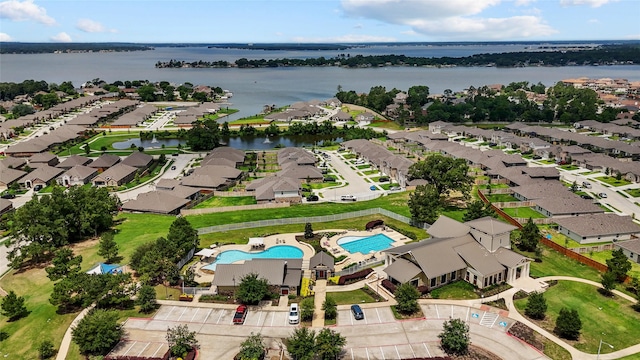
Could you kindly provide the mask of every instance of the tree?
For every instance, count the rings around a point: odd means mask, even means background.
[[[420,296],[420,292],[414,286],[407,282],[402,284],[398,286],[394,294],[397,302],[396,308],[399,312],[407,314],[413,313],[418,310],[418,305],[417,300]]]
[[[195,122],[192,127],[192,128],[187,131],[187,144],[191,149],[193,151],[210,150],[220,145],[220,132],[218,124],[215,120],[207,119],[201,122]]]
[[[306,223],[305,225],[304,238],[307,239],[312,239],[314,236],[312,225],[311,223]]]
[[[576,181],[574,179],[574,181],[571,186],[570,189],[573,192],[577,192],[578,190],[578,186]]]
[[[167,240],[176,245],[180,253],[176,260],[179,260],[186,255],[193,248],[197,247],[199,244],[199,238],[197,230],[183,217],[180,217],[173,221],[169,229],[169,233],[167,235]]]
[[[67,276],[72,273],[76,273],[80,271],[80,267],[82,262],[82,255],[74,256],[72,250],[65,247],[56,251],[56,252],[54,257],[52,261],[52,267],[45,268],[47,275],[51,281],[56,281]]]
[[[166,339],[172,355],[183,357],[190,351],[199,348],[199,344],[196,338],[196,331],[189,331],[188,325],[184,324],[182,325],[178,325],[172,328],[167,328]]]
[[[480,200],[475,200],[467,205],[467,210],[463,217],[463,221],[465,222],[473,220],[487,216],[495,216],[495,211],[491,208],[490,204],[486,204]]]
[[[0,307],[2,310],[2,315],[7,316],[9,321],[14,321],[26,316],[28,312],[24,304],[24,298],[20,296],[17,296],[15,292],[11,290],[3,299]]]
[[[315,339],[315,350],[316,354],[320,359],[325,360],[332,360],[337,359],[339,354],[342,352],[343,348],[346,343],[346,338],[342,336],[338,333],[332,330],[327,328],[323,328],[317,335]]]
[[[303,299],[300,304],[300,316],[302,321],[308,321],[312,320],[314,311],[314,299],[310,297]]]
[[[570,309],[563,307],[560,311],[558,317],[556,321],[556,325],[554,331],[557,334],[561,337],[571,340],[576,340],[579,338],[580,332],[582,325],[578,312],[574,309]]]
[[[470,343],[469,331],[469,327],[463,320],[456,318],[443,322],[443,332],[438,335],[441,340],[441,347],[448,355],[463,355],[467,354]]]
[[[329,296],[328,295],[322,305],[322,310],[324,310],[325,314],[325,319],[335,319],[337,315],[337,304],[335,300],[331,297]]]
[[[140,305],[140,312],[147,313],[152,311],[157,308],[156,294],[154,287],[150,285],[142,285],[138,291],[138,295],[136,301],[137,305]]]
[[[241,343],[240,347],[240,351],[235,359],[240,360],[259,360],[263,359],[265,352],[265,346],[263,338],[260,333],[256,334],[251,332],[250,336]]]
[[[103,233],[100,240],[99,245],[98,255],[104,258],[105,262],[109,264],[119,261],[119,249],[117,244],[114,239],[114,234],[110,231]]]
[[[247,304],[256,304],[267,296],[269,292],[269,286],[267,280],[264,278],[259,278],[259,274],[255,273],[250,273],[243,277],[240,282],[237,292],[236,296],[242,303]]]
[[[31,106],[26,104],[18,104],[14,106],[13,106],[11,110],[11,111],[15,118],[35,113],[35,109]]]
[[[616,277],[614,273],[610,271],[606,271],[605,273],[601,274],[601,283],[603,287],[601,290],[605,296],[611,296],[612,294],[612,290],[616,288],[615,287]]]
[[[72,340],[79,346],[81,353],[91,355],[106,355],[117,343],[124,334],[124,330],[122,326],[119,322],[119,315],[115,310],[93,309],[83,318],[78,323],[72,330]]]
[[[538,246],[539,241],[541,236],[539,229],[533,222],[532,218],[529,219],[522,229],[518,240],[520,249],[524,251],[535,251]]]
[[[468,175],[469,168],[465,160],[461,158],[456,159],[439,155],[430,155],[426,160],[415,163],[409,169],[409,177],[412,179],[423,179],[436,188],[437,193],[447,197],[451,191],[460,191],[464,196],[468,196],[474,179]]]
[[[538,292],[533,292],[528,298],[527,304],[525,308],[525,315],[533,319],[540,320],[544,319],[547,308],[547,304],[543,294]]]
[[[52,343],[50,340],[43,340],[38,347],[39,359],[41,360],[45,360],[51,358],[56,352]]]
[[[442,203],[440,195],[436,187],[431,184],[425,185],[418,185],[413,193],[411,193],[409,197],[408,205],[413,219],[419,222],[433,223],[437,219],[439,211],[442,207]]]
[[[625,255],[622,249],[612,250],[612,258],[606,260],[606,264],[608,268],[607,272],[608,271],[613,273],[617,281],[622,283],[626,278],[627,274],[631,269],[632,265],[628,258]]]
[[[286,341],[287,350],[292,357],[296,360],[313,360],[315,353],[315,331],[305,327],[295,329],[293,333]]]

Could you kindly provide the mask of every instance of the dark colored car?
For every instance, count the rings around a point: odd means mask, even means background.
[[[7,193],[3,193],[0,197],[4,199],[14,199],[15,197],[15,195],[11,193],[5,192]]]
[[[318,201],[319,199],[320,198],[316,195],[310,195],[307,197],[307,201]]]
[[[353,315],[356,320],[360,320],[364,319],[364,314],[362,310],[359,305],[355,304],[351,306],[351,311]]]
[[[588,200],[593,199],[591,196],[587,195],[581,195],[582,200],[583,199],[587,199]]]

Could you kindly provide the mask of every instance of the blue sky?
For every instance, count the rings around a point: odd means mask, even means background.
[[[638,20],[640,1],[634,0],[288,0],[284,1],[230,0],[171,1],[165,0],[114,0],[110,1],[90,0],[0,0],[0,41],[41,42],[166,42],[211,43],[237,42],[244,43],[279,42],[286,43],[309,42],[391,42],[553,40],[640,40],[640,27]]]

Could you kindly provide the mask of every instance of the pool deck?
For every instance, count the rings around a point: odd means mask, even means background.
[[[387,227],[385,227],[366,231],[346,230],[342,229],[326,230],[322,232],[338,232],[338,234],[333,236],[329,239],[325,238],[321,239],[321,244],[325,251],[332,254],[334,257],[338,257],[342,255],[346,255],[347,259],[335,264],[335,271],[340,271],[345,266],[354,262],[369,260],[373,258],[382,259],[381,251],[368,254],[354,253],[355,254],[350,253],[340,246],[337,242],[340,238],[347,236],[367,237],[379,234],[383,234],[392,239],[391,247],[396,247],[401,246],[411,241],[411,239]]]
[[[366,237],[378,234],[383,234],[395,241],[390,246],[395,247],[403,245],[411,241],[411,239],[387,227],[366,231],[335,229],[323,230],[317,232],[328,233],[334,232],[339,234],[327,239],[326,237],[321,239],[321,244],[325,251],[336,257],[343,255],[348,257],[344,260],[335,264],[335,270],[339,271],[345,266],[352,263],[372,259],[372,257],[381,258],[381,252],[379,251],[372,254],[350,253],[337,244],[338,239],[347,236],[353,236]],[[296,236],[304,235],[304,233],[288,233],[286,234],[280,234],[264,237],[264,248],[258,250],[254,249],[248,244],[238,244],[226,245],[216,248],[219,252],[231,250],[238,250],[250,253],[256,253],[261,252],[275,246],[284,245],[289,245],[299,248],[303,253],[303,266],[308,266],[309,259],[315,255],[315,251],[311,245],[297,241]],[[215,274],[210,271],[202,268],[210,264],[212,261],[204,261],[200,260],[195,266],[196,270],[196,281],[201,283],[206,282],[211,282]]]

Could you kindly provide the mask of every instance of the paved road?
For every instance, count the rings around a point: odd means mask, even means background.
[[[631,216],[634,214],[640,215],[640,207],[634,204],[633,198],[628,199],[616,192],[624,187],[607,187],[592,178],[603,176],[605,175],[600,173],[585,176],[577,174],[574,170],[573,172],[561,172],[561,179],[570,183],[576,182],[579,186],[585,181],[590,183],[592,187],[589,189],[584,189],[582,190],[592,195],[596,200],[596,195],[602,193],[607,194],[607,197],[599,200],[599,202],[610,205],[615,213],[628,215]],[[637,188],[637,184],[628,185],[633,186]]]
[[[347,186],[329,189],[322,191],[326,200],[340,201],[340,197],[343,195],[353,195],[360,199],[365,198],[370,199],[375,193],[369,189],[372,184],[365,181],[365,179],[354,170],[342,159],[336,151],[327,151],[331,160],[330,162],[332,167],[341,175],[348,184]]]

